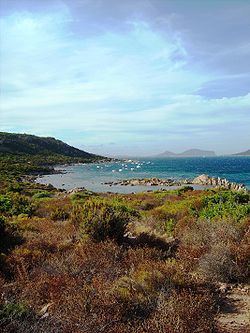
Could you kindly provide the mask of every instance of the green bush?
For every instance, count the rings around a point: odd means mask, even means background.
[[[31,215],[34,209],[34,205],[31,202],[29,198],[25,196],[18,193],[9,193],[5,195],[0,195],[0,213],[8,215],[13,215],[26,214],[29,216]]]
[[[59,220],[63,221],[67,220],[70,216],[69,212],[65,209],[60,207],[57,207],[50,215],[51,220],[55,221]]]
[[[165,223],[165,231],[168,237],[169,235],[169,237],[173,236],[173,233],[176,223],[175,219],[172,218],[168,219]]]
[[[21,193],[23,190],[24,189],[23,185],[17,182],[13,182],[11,183],[10,183],[7,189],[7,192]]]
[[[10,198],[5,195],[0,195],[0,213],[4,213],[9,212],[12,206],[12,204]]]
[[[135,215],[134,211],[124,205],[107,202],[103,200],[89,199],[84,204],[82,208],[78,208],[73,210],[72,218],[74,222],[78,221],[82,235],[88,235],[97,241],[101,241],[108,238],[117,240],[121,240],[126,232],[126,228],[132,216]]]
[[[52,193],[47,191],[40,191],[38,192],[33,195],[33,199],[39,199],[46,198],[50,198],[52,197]]]
[[[201,217],[209,219],[218,218],[231,218],[238,221],[250,214],[249,194],[242,192],[224,191],[215,194],[204,197],[202,201],[202,208],[198,215]]]
[[[156,306],[158,297],[158,285],[160,281],[162,285],[164,279],[160,271],[147,271],[141,270],[134,273],[132,277],[124,276],[117,280],[114,289],[116,298],[116,302],[122,305],[123,316],[128,319],[137,318],[147,318]]]
[[[184,186],[180,188],[179,188],[176,190],[175,191],[178,196],[179,196],[188,191],[192,191],[195,189],[191,186]]]
[[[72,201],[81,201],[83,202],[90,197],[94,195],[92,192],[86,190],[86,191],[77,192],[72,194],[70,197]]]
[[[229,191],[220,191],[220,192],[213,195],[205,198],[203,202],[210,201],[214,203],[218,203],[233,202],[239,204],[245,204],[249,202],[250,198],[249,194],[244,192],[239,192],[231,191],[227,190]]]
[[[34,316],[33,312],[28,307],[23,304],[19,303],[9,303],[5,304],[1,304],[0,307],[0,325],[3,325],[13,321],[14,320],[22,319],[29,316]]]

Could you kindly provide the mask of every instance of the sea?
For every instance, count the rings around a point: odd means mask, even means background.
[[[56,188],[68,190],[79,187],[83,187],[90,191],[101,192],[128,193],[134,192],[149,191],[160,189],[173,189],[178,186],[119,186],[121,185],[111,186],[103,183],[114,181],[127,179],[150,178],[154,177],[162,179],[191,179],[199,175],[204,174],[215,177],[225,178],[231,182],[242,183],[250,190],[250,156],[230,156],[225,157],[189,157],[167,158],[134,158],[130,160],[120,161],[115,161],[107,163],[102,163],[80,164],[59,166],[55,167],[59,174],[44,175],[37,178],[36,182],[44,184],[51,184]],[[204,188],[201,186],[192,186],[195,188]]]

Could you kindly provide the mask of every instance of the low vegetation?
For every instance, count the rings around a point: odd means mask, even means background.
[[[216,330],[216,314],[220,311],[221,296],[217,286],[223,282],[249,282],[250,268],[250,199],[248,193],[212,189],[199,191],[189,187],[171,191],[157,191],[150,193],[126,194],[99,194],[88,192],[68,194],[64,191],[58,191],[50,187],[18,181],[9,178],[1,181],[0,200],[0,332],[52,332],[159,333],[193,333],[198,332],[211,333]]]
[[[24,176],[31,175],[35,175],[54,172],[53,166],[57,164],[80,163],[87,163],[106,158],[92,154],[86,152],[73,147],[57,139],[49,137],[39,137],[34,135],[0,132],[0,180],[14,180],[18,179],[21,180]]]

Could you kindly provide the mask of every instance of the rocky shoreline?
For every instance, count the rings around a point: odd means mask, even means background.
[[[105,182],[101,184],[112,186],[172,186],[193,185],[201,185],[208,186],[221,187],[227,189],[238,191],[247,191],[247,190],[244,184],[238,184],[234,182],[230,182],[226,179],[217,178],[208,176],[208,175],[203,174],[198,176],[193,179],[182,179],[178,180],[174,179],[161,179],[157,178],[139,179],[129,179]]]

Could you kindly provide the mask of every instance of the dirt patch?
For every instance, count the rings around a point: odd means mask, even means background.
[[[225,293],[225,300],[220,312],[218,315],[217,320],[218,333],[250,333],[250,285],[240,285],[236,286],[232,285],[233,286],[228,287]]]

